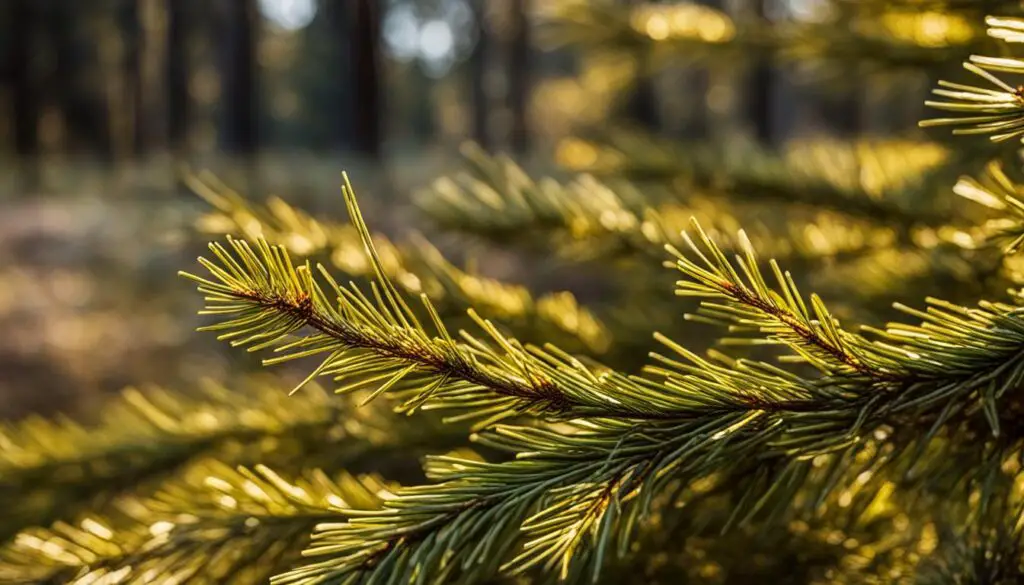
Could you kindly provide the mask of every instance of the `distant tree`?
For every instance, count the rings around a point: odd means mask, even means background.
[[[374,0],[352,0],[351,5],[353,9],[350,33],[352,53],[352,82],[350,86],[354,99],[354,149],[360,154],[375,159],[380,158],[382,147],[381,115],[382,107],[380,56],[381,17],[379,3]]]
[[[166,0],[166,69],[165,73],[166,95],[167,135],[168,149],[177,154],[185,153],[187,147],[190,113],[188,46],[190,31],[190,20],[194,6],[194,0]]]
[[[14,152],[23,161],[33,158],[38,155],[39,142],[37,134],[40,100],[38,94],[37,80],[34,75],[33,65],[33,38],[37,30],[37,13],[31,0],[6,0],[5,5],[6,52],[5,75],[10,92],[11,116]]]
[[[120,73],[109,68],[106,58],[115,52],[110,48],[115,39],[107,37],[99,38],[90,35],[80,23],[113,18],[113,13],[103,10],[104,6],[81,2],[63,2],[59,0],[51,0],[36,3],[45,19],[40,29],[41,46],[36,49],[45,56],[46,67],[40,95],[60,110],[66,133],[63,147],[72,153],[85,154],[106,163],[112,162],[114,153],[114,140],[109,89],[109,75]],[[116,22],[107,21],[113,31],[117,31]]]
[[[468,61],[467,75],[470,88],[472,120],[472,127],[471,131],[473,140],[485,149],[491,149],[492,143],[489,127],[490,111],[489,98],[486,85],[488,69],[488,60],[491,49],[491,37],[483,5],[480,3],[473,7],[474,20],[477,31],[477,41],[473,51]]]
[[[510,39],[508,72],[509,76],[508,99],[512,122],[510,142],[512,151],[520,154],[525,153],[529,145],[529,129],[527,117],[527,111],[530,82],[530,34],[528,18],[529,0],[510,0],[512,31]]]
[[[330,121],[330,146],[338,150],[353,150],[353,138],[355,122],[353,97],[346,81],[352,79],[353,63],[351,47],[350,30],[353,15],[349,5],[332,0],[320,0],[319,17],[309,29],[309,34],[316,34],[316,42],[329,44],[327,49],[334,74],[325,77],[312,72],[309,76],[315,78],[315,83],[310,83],[309,92],[319,97],[317,111],[326,119]]]
[[[222,72],[221,76],[223,129],[222,142],[225,151],[231,155],[249,156],[255,153],[259,147],[258,122],[258,79],[256,55],[259,21],[259,15],[255,0],[223,0],[221,4],[221,28],[224,32]]]
[[[629,95],[627,104],[628,118],[645,129],[655,131],[660,127],[659,105],[653,78],[649,74],[646,57],[649,53],[645,47],[639,46],[635,53],[639,73]],[[646,0],[625,0],[627,4],[637,5],[644,4]]]
[[[120,28],[124,39],[123,66],[122,78],[126,111],[120,114],[128,117],[127,139],[130,143],[131,153],[136,156],[144,155],[148,148],[149,133],[145,108],[145,81],[143,67],[143,54],[146,49],[142,7],[142,0],[130,0],[122,4]]]
[[[763,58],[755,61],[750,76],[747,102],[748,116],[752,124],[755,138],[761,143],[770,145],[774,143],[775,137],[773,121],[774,113],[775,76],[771,62]],[[762,21],[768,21],[767,0],[753,0],[753,11],[754,17]]]

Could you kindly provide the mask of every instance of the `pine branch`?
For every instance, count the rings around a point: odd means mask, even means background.
[[[686,192],[708,192],[731,199],[825,210],[843,217],[907,229],[916,226],[939,226],[953,222],[948,210],[936,205],[934,195],[938,185],[946,188],[945,173],[949,164],[966,162],[960,158],[975,157],[974,153],[952,153],[940,144],[903,141],[863,141],[853,144],[817,139],[790,145],[781,155],[746,140],[730,140],[720,143],[676,143],[638,132],[621,130],[603,133],[597,140],[574,139],[562,146],[562,164],[574,171],[592,174],[598,177],[624,177],[647,183],[670,184]]]
[[[224,332],[219,337],[255,351],[273,347],[283,355],[265,361],[270,364],[313,355],[329,354],[310,376],[329,375],[348,383],[341,392],[373,384],[373,397],[390,391],[405,400],[397,409],[408,413],[420,408],[454,408],[466,411],[449,419],[478,418],[478,428],[521,413],[562,418],[604,416],[636,418],[672,418],[674,411],[689,407],[686,401],[675,403],[668,396],[654,402],[643,387],[620,373],[595,371],[555,347],[526,347],[499,332],[492,323],[469,312],[490,339],[490,343],[463,332],[463,341],[455,341],[425,294],[420,299],[435,328],[434,335],[426,329],[385,274],[348,184],[343,189],[353,221],[362,236],[377,278],[372,289],[373,301],[354,284],[342,288],[319,266],[330,288],[326,291],[314,277],[308,263],[295,269],[286,251],[258,240],[255,250],[245,242],[229,240],[232,252],[217,244],[210,245],[217,262],[200,258],[214,280],[183,274],[199,283],[199,290],[207,295],[207,314],[223,316],[226,320],[203,329]],[[306,327],[312,330],[310,334],[294,336]]]
[[[501,426],[479,438],[485,444],[522,453],[519,460],[497,464],[450,457],[432,458],[428,464],[428,473],[438,485],[399,489],[382,511],[354,517],[345,524],[320,526],[307,553],[312,563],[271,580],[277,585],[322,582],[366,582],[374,578],[401,580],[420,574],[426,583],[477,582],[495,573],[518,574],[537,566],[564,578],[580,570],[580,558],[592,558],[596,571],[605,555],[629,543],[628,533],[639,522],[646,491],[636,491],[654,482],[660,471],[667,474],[676,456],[696,450],[707,424],[650,425],[638,433],[631,433],[627,424],[606,421],[576,428],[576,434],[564,435],[541,429]],[[520,555],[512,556],[521,529],[526,542]],[[744,424],[743,416],[733,416],[729,421],[736,430]]]
[[[427,293],[442,317],[453,318],[463,317],[467,308],[474,307],[520,333],[545,337],[559,333],[571,343],[579,344],[589,351],[601,353],[607,349],[610,339],[606,326],[586,308],[580,305],[572,294],[565,291],[536,295],[524,286],[474,274],[452,264],[440,251],[420,236],[405,244],[397,244],[380,234],[372,234],[372,240],[385,275],[406,293],[415,296]],[[232,235],[250,240],[263,238],[273,245],[281,245],[298,258],[330,258],[330,264],[351,277],[373,277],[373,270],[364,253],[361,237],[354,227],[316,219],[277,198],[271,198],[264,207],[253,205],[208,174],[186,177],[190,188],[217,210],[202,217],[199,224],[205,232]]]
[[[544,13],[546,40],[551,47],[578,46],[588,48],[644,50],[655,66],[707,60],[732,63],[754,53],[767,54],[782,62],[818,62],[820,73],[835,75],[835,65],[857,64],[878,70],[914,69],[940,66],[958,58],[978,44],[983,35],[974,25],[975,18],[947,11],[924,12],[919,4],[903,7],[886,5],[884,10],[854,12],[859,18],[838,19],[832,16],[819,22],[789,22],[784,26],[737,22],[721,12],[708,7],[686,2],[663,5],[648,2],[632,6],[606,1],[593,2],[566,1],[552,3]],[[936,20],[942,23],[937,33]]]
[[[683,203],[675,192],[648,189],[643,192],[628,183],[605,183],[585,174],[566,184],[547,178],[535,181],[512,161],[504,157],[490,157],[472,144],[462,147],[470,170],[457,176],[438,179],[431,187],[418,193],[417,203],[443,226],[502,240],[512,237],[528,241],[546,236],[562,255],[577,260],[642,254],[662,258],[664,244],[682,245],[681,231],[687,227],[690,218],[695,216],[726,240],[741,222],[756,224],[754,240],[758,248],[780,256],[811,258],[855,256],[868,250],[892,245],[895,241],[891,230],[875,228],[818,213],[806,221],[791,221],[778,225],[763,225],[754,218],[763,217],[763,208],[731,208],[723,205],[720,198],[689,194]],[[779,231],[786,231],[786,237],[779,237]]]
[[[1024,136],[1024,94],[1020,87],[1013,87],[1002,80],[996,73],[1024,73],[1024,60],[1010,57],[990,57],[973,55],[962,65],[965,69],[988,82],[992,88],[980,87],[945,81],[939,81],[940,88],[932,90],[934,94],[947,99],[943,101],[926,101],[927,106],[951,113],[951,117],[925,120],[920,123],[921,127],[944,126],[960,126],[952,130],[954,134],[972,135],[976,134],[989,135],[992,142],[1000,142]],[[987,17],[988,35],[1007,43],[1024,42],[1024,19]]]
[[[1024,578],[1024,503],[1021,499],[1021,477],[1019,470],[1015,473],[999,473],[994,482],[983,489],[979,486],[973,491],[976,497],[986,491],[995,494],[988,505],[971,506],[965,501],[948,506],[952,516],[959,518],[961,522],[951,522],[944,526],[939,534],[939,543],[932,554],[922,558],[918,582],[927,585],[949,583],[1014,583]]]
[[[814,472],[821,493],[808,495],[810,506],[838,486],[836,472],[851,473],[862,486],[865,471],[884,465],[899,454],[874,448],[881,457],[872,465],[870,452],[863,452],[866,437],[879,436],[880,421],[853,406],[826,406],[827,393],[821,390],[816,400],[779,400],[777,395],[751,401],[750,388],[766,389],[768,374],[761,377],[762,384],[722,385],[733,370],[697,363],[686,371],[695,379],[705,372],[707,383],[699,394],[706,397],[747,396],[746,408],[735,402],[736,410],[709,409],[692,421],[670,422],[647,421],[638,425],[605,420],[592,421],[558,433],[543,429],[500,426],[477,437],[482,444],[518,453],[515,461],[496,464],[450,457],[434,458],[428,464],[428,473],[436,485],[399,489],[383,510],[354,517],[346,523],[320,526],[307,553],[310,564],[275,578],[274,583],[291,585],[324,582],[362,583],[377,579],[402,581],[421,574],[427,583],[475,583],[495,573],[520,574],[533,568],[567,579],[597,577],[603,564],[628,549],[636,528],[646,523],[653,501],[675,481],[687,486],[738,466],[760,478],[731,511],[734,518],[756,514],[773,495],[786,504]],[[898,418],[881,407],[876,412],[894,427],[922,422],[913,415]],[[868,459],[852,469],[847,458],[866,454]],[[848,435],[838,443],[835,436],[848,424]],[[870,496],[859,510],[865,514],[874,498]],[[685,392],[681,377],[672,387]],[[825,456],[824,467],[810,461]],[[852,497],[844,490],[838,501]],[[694,380],[694,394],[702,380]]]
[[[0,498],[9,502],[20,501],[23,505],[5,517],[3,532],[15,531],[29,524],[45,523],[100,495],[116,495],[119,491],[173,471],[187,461],[231,441],[258,444],[260,438],[287,435],[297,438],[309,433],[320,436],[336,424],[336,418],[346,405],[315,388],[310,390],[299,409],[284,406],[282,392],[262,383],[252,383],[243,391],[232,391],[207,381],[199,398],[192,399],[153,388],[144,393],[129,388],[119,400],[105,406],[100,424],[85,427],[63,417],[52,421],[36,418],[5,426],[0,435]],[[374,414],[367,410],[363,414],[367,436],[372,432]]]
[[[993,161],[987,167],[985,173],[980,179],[964,176],[955,185],[954,192],[961,196],[1001,212],[1005,217],[989,220],[971,234],[974,247],[999,246],[1005,255],[1017,252],[1024,241],[1024,187],[1010,178],[999,161]]]
[[[241,345],[283,347],[298,354],[332,353],[313,373],[368,371],[381,393],[394,389],[407,375],[418,374],[410,390],[414,406],[429,401],[465,406],[467,391],[475,408],[500,404],[500,419],[512,408],[528,414],[579,419],[560,429],[497,425],[477,437],[480,443],[516,454],[516,460],[497,464],[456,457],[433,458],[427,470],[435,485],[400,489],[382,510],[319,527],[307,555],[311,563],[275,578],[281,584],[407,579],[420,575],[429,582],[474,581],[496,573],[516,574],[540,567],[566,576],[599,571],[606,555],[630,542],[633,527],[650,509],[650,501],[671,481],[690,482],[728,469],[752,456],[763,462],[764,485],[787,485],[782,502],[792,498],[815,457],[856,453],[857,446],[882,428],[925,428],[925,444],[941,430],[979,411],[997,436],[1003,423],[996,407],[1024,374],[1024,323],[1019,310],[991,303],[971,311],[934,300],[928,312],[906,311],[926,321],[922,326],[892,325],[874,341],[841,331],[820,301],[811,300],[812,314],[789,279],[777,271],[782,292],[769,290],[750,249],[736,271],[709,239],[703,238],[707,253],[694,249],[706,268],[682,258],[679,266],[696,282],[682,287],[703,296],[724,296],[735,310],[737,324],[763,329],[824,369],[825,377],[810,380],[761,362],[714,363],[662,338],[685,362],[658,355],[647,377],[626,377],[610,372],[598,375],[555,353],[544,358],[489,330],[502,354],[481,342],[457,343],[438,320],[436,337],[429,336],[379,268],[373,303],[356,288],[331,285],[339,305],[333,305],[306,267],[295,270],[284,251],[260,241],[257,253],[245,243],[233,242],[234,256],[214,245],[220,263],[203,262],[219,282],[199,279],[213,312],[236,316],[216,326]],[[345,198],[375,267],[380,265],[348,184]],[[741,518],[763,507],[766,497],[752,497],[734,511]],[[281,346],[285,337],[308,325],[316,333]]]
[[[886,369],[873,367],[866,358],[859,355],[867,342],[842,330],[819,297],[813,295],[807,303],[796,286],[789,272],[783,273],[774,259],[769,263],[779,286],[778,291],[771,289],[758,268],[757,254],[743,232],[739,236],[743,255],[735,258],[740,270],[736,270],[722,251],[695,222],[693,227],[703,247],[696,244],[686,235],[687,245],[704,266],[690,260],[675,248],[667,248],[676,258],[676,267],[689,278],[678,282],[677,295],[716,299],[702,302],[699,313],[686,318],[727,325],[732,332],[746,330],[769,335],[766,339],[727,339],[722,342],[751,343],[759,341],[773,341],[787,345],[802,359],[812,364],[827,374],[854,373],[882,380],[890,376]]]
[[[0,552],[0,579],[7,583],[56,581],[81,584],[103,581],[126,583],[182,582],[197,577],[235,585],[264,583],[269,576],[294,562],[316,523],[344,518],[347,509],[362,510],[377,507],[389,488],[375,477],[355,477],[346,473],[334,480],[318,469],[289,482],[265,466],[233,469],[215,460],[198,463],[178,479],[171,481],[151,497],[122,499],[116,503],[116,510],[104,515],[86,515],[73,524],[59,522],[48,529],[31,529],[21,533]]]

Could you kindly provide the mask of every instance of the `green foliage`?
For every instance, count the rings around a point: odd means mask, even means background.
[[[405,292],[413,295],[426,294],[431,298],[440,314],[455,319],[463,317],[467,308],[474,307],[501,321],[519,333],[544,338],[561,338],[572,346],[601,354],[609,345],[608,332],[603,323],[566,290],[536,295],[524,286],[481,276],[455,266],[422,236],[400,246],[382,235],[374,233],[372,240],[385,274]],[[265,238],[270,243],[283,246],[291,253],[304,258],[329,258],[330,264],[352,278],[372,276],[373,270],[365,255],[360,235],[353,226],[318,220],[274,197],[262,208],[251,204],[208,174],[187,177],[190,186],[216,209],[200,219],[200,228],[207,232],[229,234],[248,239]]]
[[[836,64],[859,64],[876,71],[901,71],[938,66],[959,58],[982,43],[984,34],[979,22],[984,10],[1017,9],[1017,3],[1010,0],[992,3],[909,0],[905,2],[886,2],[881,0],[841,1],[822,5],[815,18],[775,26],[755,19],[734,19],[722,12],[694,2],[624,4],[607,0],[588,2],[577,0],[561,0],[550,4],[545,12],[546,40],[551,46],[582,45],[594,49],[641,51],[648,55],[649,62],[662,66],[683,59],[690,61],[727,60],[752,51],[785,62],[798,62],[804,66],[816,62],[820,74],[836,78]]]
[[[342,474],[337,480],[316,469],[289,482],[265,466],[233,469],[217,461],[201,461],[186,471],[182,479],[171,482],[149,497],[118,499],[107,514],[83,516],[74,523],[59,522],[47,529],[33,529],[23,532],[0,553],[0,578],[9,583],[36,582],[93,583],[100,581],[123,583],[145,583],[162,582],[264,583],[280,563],[295,560],[317,523],[342,519],[351,511],[376,507],[388,488],[379,479]]]
[[[1020,89],[1012,87],[999,78],[995,73],[1019,73],[1024,71],[1024,62],[1017,58],[973,56],[964,65],[965,69],[988,82],[994,89],[979,87],[940,80],[940,87],[932,92],[948,101],[926,101],[931,107],[952,113],[955,117],[928,120],[921,122],[922,126],[939,126],[948,125],[967,126],[954,129],[954,134],[988,134],[996,142],[1012,139],[1024,134],[1021,128],[1024,124],[1024,98]],[[1020,43],[1023,39],[1020,19],[989,17],[986,21],[989,25],[989,35],[1011,43]]]
[[[5,534],[33,524],[47,522],[97,498],[105,500],[123,490],[157,479],[189,460],[203,454],[244,450],[249,454],[236,454],[240,459],[271,460],[274,450],[288,451],[280,438],[323,442],[339,424],[336,418],[345,406],[313,388],[301,401],[301,409],[293,402],[286,403],[278,389],[264,381],[256,381],[243,391],[233,391],[211,382],[204,384],[201,393],[194,398],[153,388],[144,393],[134,389],[125,390],[120,400],[107,404],[99,424],[84,426],[63,418],[54,421],[32,418],[6,427],[0,435],[0,496],[6,501],[20,501],[22,505],[6,514],[1,524]],[[315,456],[308,443],[301,451]]]
[[[353,373],[370,374],[359,382],[376,386],[369,396],[396,393],[402,413],[423,407],[460,409],[459,416],[478,418],[476,442],[517,456],[514,461],[486,463],[473,458],[445,456],[428,459],[427,474],[436,483],[401,489],[378,510],[337,525],[320,526],[307,553],[314,561],[274,580],[280,583],[383,581],[472,582],[498,574],[518,574],[538,567],[563,576],[598,575],[605,558],[624,555],[637,527],[651,512],[651,504],[673,479],[686,484],[733,470],[742,453],[759,452],[758,463],[739,463],[751,477],[732,513],[734,521],[749,519],[766,509],[782,510],[817,473],[812,461],[825,456],[831,474],[847,471],[864,441],[884,441],[890,466],[906,457],[911,468],[939,433],[986,432],[998,437],[1004,425],[998,404],[1024,374],[1018,351],[1024,341],[1024,322],[1014,306],[985,303],[973,310],[933,300],[928,311],[905,310],[924,322],[919,326],[895,324],[869,338],[842,329],[817,297],[805,301],[789,277],[772,263],[778,286],[770,288],[744,235],[738,237],[745,254],[734,263],[697,227],[702,245],[691,245],[692,259],[672,249],[684,279],[679,292],[708,299],[698,316],[764,335],[822,373],[807,377],[761,361],[709,361],[662,337],[675,358],[658,355],[644,377],[586,366],[554,348],[536,349],[508,338],[481,319],[479,325],[493,337],[489,343],[464,334],[465,342],[455,341],[425,296],[422,303],[436,330],[428,332],[381,267],[348,183],[343,192],[377,274],[369,297],[354,285],[341,287],[320,267],[327,291],[315,280],[309,263],[296,269],[285,251],[258,240],[255,250],[245,242],[231,241],[232,252],[217,244],[210,247],[218,261],[201,260],[215,280],[194,277],[208,301],[208,312],[224,319],[209,328],[235,344],[286,352],[271,363],[317,354],[329,354],[313,372],[347,380]],[[517,414],[561,424],[534,426],[495,424]],[[835,485],[822,481],[822,496]],[[312,334],[292,336],[307,326]]]
[[[539,236],[550,235],[544,243],[571,259],[586,259],[621,256],[637,252],[661,258],[665,243],[682,244],[680,234],[691,217],[697,217],[726,239],[740,227],[740,216],[753,222],[753,210],[715,204],[716,198],[699,196],[689,191],[683,201],[673,190],[644,188],[618,180],[606,183],[587,173],[565,184],[548,177],[535,181],[511,160],[487,155],[473,145],[463,147],[468,170],[454,177],[441,177],[417,197],[420,207],[443,226],[495,238],[535,239]],[[867,249],[891,246],[895,235],[889,230],[875,226],[845,222],[835,217],[823,214],[805,221],[775,226],[760,224],[755,238],[758,248],[783,256],[816,258],[856,253]],[[604,174],[615,175],[615,171],[607,170]],[[675,172],[683,172],[677,164]]]
[[[421,207],[447,227],[496,238],[528,233],[571,260],[613,259],[602,266],[662,265],[675,281],[675,293],[700,305],[650,305],[642,294],[626,303],[656,316],[639,324],[658,350],[624,339],[622,324],[567,300],[547,305],[544,295],[459,268],[423,241],[399,245],[368,230],[346,175],[342,191],[351,226],[318,220],[276,199],[254,206],[207,176],[190,182],[217,210],[202,220],[206,230],[229,235],[198,260],[204,275],[187,274],[205,298],[206,329],[234,346],[265,354],[266,365],[296,364],[307,373],[288,399],[283,391],[231,392],[215,387],[195,400],[129,391],[96,427],[29,419],[0,433],[0,496],[23,503],[8,528],[19,533],[0,550],[0,579],[6,582],[95,583],[197,582],[275,585],[629,581],[719,583],[1014,583],[1024,574],[1021,540],[1024,353],[1024,313],[1019,296],[968,303],[926,297],[923,310],[895,303],[906,321],[854,328],[855,317],[809,291],[797,273],[846,263],[860,292],[894,293],[895,286],[866,269],[868,259],[903,250],[975,264],[960,282],[1020,284],[1013,259],[1024,237],[1022,190],[1002,157],[973,145],[952,152],[927,144],[799,146],[782,155],[741,150],[729,161],[636,138],[607,144],[574,143],[588,174],[569,182],[532,179],[513,161],[469,149],[470,172],[440,180],[419,195]],[[994,90],[942,82],[936,107],[962,115],[931,122],[1003,142],[1021,135],[1020,96],[995,74],[1023,70],[1013,58],[971,57],[966,68],[999,88]],[[873,60],[871,25],[905,17],[909,4],[871,2],[851,20],[862,25],[818,56],[831,59],[848,49]],[[952,191],[995,212],[978,226],[953,203],[931,201],[936,182],[958,163],[992,159],[981,178],[962,177]],[[609,4],[572,3],[564,14],[611,39],[629,13]],[[889,38],[890,62],[938,59],[925,42]],[[739,230],[765,207],[784,202],[812,214]],[[393,458],[407,464],[424,452],[424,481],[387,482]],[[988,19],[990,37],[1017,43],[1024,28],[1019,19]],[[629,28],[656,40],[661,7],[647,6],[642,25]],[[749,37],[737,26],[735,41],[782,50],[783,37]],[[928,3],[953,19],[978,9],[974,3]],[[726,332],[706,355],[697,347],[707,324]],[[661,279],[646,276],[623,289],[648,294]],[[710,24],[717,12],[690,7],[688,14]],[[685,42],[710,44],[706,25]],[[326,378],[339,398],[320,390],[314,380]],[[896,266],[893,278],[908,278],[910,267]],[[622,366],[635,353],[642,371]]]

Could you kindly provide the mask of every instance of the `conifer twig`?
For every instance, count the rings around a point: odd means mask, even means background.
[[[56,582],[82,584],[104,581],[128,583],[183,581],[194,577],[223,578],[236,585],[262,583],[281,566],[294,562],[316,523],[344,518],[348,510],[376,508],[391,487],[374,477],[357,477],[343,473],[336,479],[319,470],[308,472],[290,482],[266,466],[234,469],[217,461],[202,461],[188,469],[183,476],[166,483],[153,495],[119,499],[110,512],[85,514],[72,523],[63,521],[45,529],[36,527],[20,533],[0,551],[0,579],[7,583]]]
[[[411,296],[428,295],[442,317],[464,317],[467,308],[474,307],[521,334],[547,335],[562,333],[570,343],[574,342],[595,353],[602,353],[609,345],[609,334],[604,324],[568,291],[534,294],[525,286],[482,276],[456,266],[423,237],[415,237],[407,244],[395,242],[380,234],[372,234],[372,240],[385,274],[400,289]],[[351,277],[373,277],[373,269],[365,254],[361,236],[354,226],[317,219],[276,197],[259,206],[249,202],[207,173],[186,177],[189,186],[216,210],[202,217],[198,225],[206,232],[230,235],[250,240],[262,238],[274,245],[285,247],[293,256],[304,259],[329,258],[331,265]]]
[[[490,344],[464,332],[459,342],[450,334],[426,295],[421,297],[425,313],[431,317],[436,334],[431,336],[383,271],[349,185],[344,192],[353,221],[361,233],[377,277],[372,290],[373,301],[354,284],[342,288],[320,267],[338,304],[332,303],[308,264],[294,268],[286,251],[258,240],[255,250],[245,242],[229,240],[233,254],[219,244],[210,245],[217,262],[200,259],[215,281],[185,274],[200,284],[199,290],[207,294],[208,313],[232,318],[204,329],[225,332],[220,337],[255,350],[273,347],[284,355],[266,361],[272,363],[318,354],[330,354],[311,375],[331,375],[351,382],[346,389],[375,384],[374,396],[391,391],[406,399],[398,408],[406,413],[420,408],[457,408],[469,411],[459,417],[477,417],[481,426],[521,413],[562,417],[595,416],[642,418],[672,418],[673,411],[686,405],[673,406],[669,396],[654,404],[641,386],[626,376],[612,372],[597,373],[555,347],[526,347],[499,332],[497,328],[471,310],[470,315],[492,340]],[[363,380],[353,379],[352,372],[373,374]],[[306,326],[314,333],[292,338]]]
[[[249,382],[244,390],[231,390],[207,380],[199,397],[189,398],[151,387],[144,392],[129,387],[120,398],[106,405],[100,423],[86,427],[65,418],[50,420],[35,418],[7,425],[0,432],[0,499],[7,501],[25,500],[25,504],[5,515],[0,529],[5,534],[33,524],[44,524],[73,511],[84,502],[94,502],[100,495],[108,499],[135,485],[145,485],[147,480],[163,477],[200,455],[216,452],[217,448],[231,441],[259,445],[259,438],[287,435],[301,441],[311,435],[319,438],[335,425],[346,404],[313,387],[296,408],[285,407],[283,393],[263,382]],[[365,410],[362,414],[364,435],[371,436],[375,423],[373,413]],[[249,457],[266,456],[249,452]]]

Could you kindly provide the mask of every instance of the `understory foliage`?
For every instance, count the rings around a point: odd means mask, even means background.
[[[976,2],[864,2],[853,27],[834,43],[821,43],[822,22],[783,33],[742,27],[707,7],[688,8],[701,27],[656,28],[682,22],[655,4],[632,13],[617,4],[571,2],[550,18],[565,40],[718,58],[737,47],[762,47],[789,60],[812,54],[826,61],[850,58],[896,69],[945,63],[953,50],[997,41],[996,57],[969,56],[957,82],[942,81],[927,105],[942,116],[921,123],[971,135],[944,142],[795,143],[778,153],[748,144],[672,145],[626,131],[568,142],[571,179],[531,177],[511,160],[466,147],[467,171],[439,179],[415,197],[424,214],[466,240],[522,241],[526,255],[541,249],[573,267],[604,295],[534,291],[536,282],[505,282],[417,237],[401,242],[370,232],[347,174],[341,191],[349,223],[315,218],[278,199],[250,202],[206,174],[189,178],[190,186],[212,205],[199,227],[219,237],[186,277],[198,285],[208,332],[280,369],[286,363],[305,374],[296,385],[272,378],[201,384],[199,393],[127,390],[96,425],[31,419],[0,428],[0,494],[14,511],[3,515],[0,580],[6,583],[463,584],[504,583],[1018,583],[1024,580],[1024,315],[1019,250],[1024,239],[1024,184],[1017,182],[1016,144],[1024,134],[1024,92],[1008,78],[1024,72],[1024,61],[1007,56],[1024,37],[1024,18],[987,18],[987,32],[973,24]],[[926,9],[947,21],[950,38],[881,36],[879,29]]]

